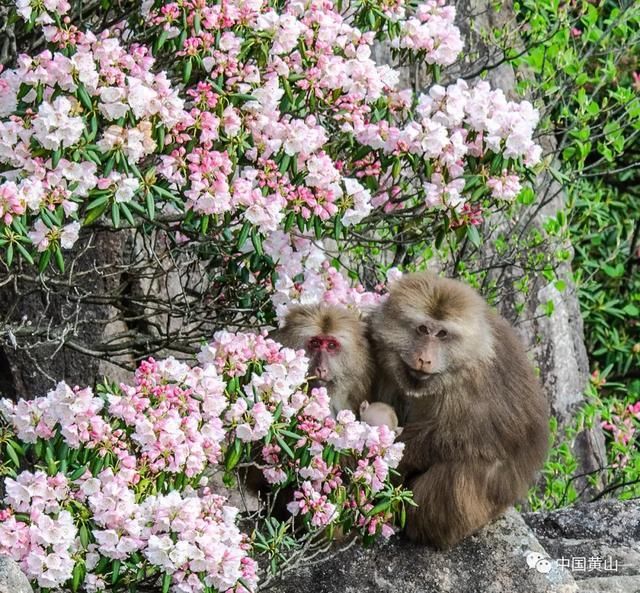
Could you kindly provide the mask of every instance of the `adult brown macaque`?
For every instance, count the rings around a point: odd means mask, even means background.
[[[333,414],[345,409],[358,413],[361,402],[367,398],[370,392],[373,371],[370,347],[366,336],[367,326],[356,311],[337,306],[322,304],[294,305],[289,308],[281,328],[273,332],[270,336],[285,346],[296,349],[304,349],[310,360],[309,369],[311,387],[325,386],[329,395]]]
[[[473,289],[463,283],[426,273],[405,275],[391,286],[389,298],[369,317],[378,377],[374,381],[375,399],[394,404],[404,428],[398,439],[407,443],[399,470],[407,487],[413,491],[417,507],[408,508],[406,531],[410,539],[442,548],[451,547],[495,518],[525,494],[545,459],[548,447],[548,406],[522,344],[509,324],[495,313]]]

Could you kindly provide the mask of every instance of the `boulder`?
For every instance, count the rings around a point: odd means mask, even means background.
[[[522,517],[532,529],[541,544],[558,565],[568,567],[582,592],[640,593],[640,500],[621,501],[608,500],[594,503],[584,503],[551,512],[526,514]]]
[[[286,575],[272,590],[278,593],[436,593],[444,592],[469,593],[569,593],[578,592],[578,586],[568,570],[548,561],[548,556],[520,515],[514,510],[509,510],[505,515],[449,551],[438,551],[411,543],[401,536],[393,537],[389,541],[366,548],[357,545],[336,554],[330,560],[317,564],[306,564]]]
[[[26,576],[24,575],[16,562],[7,556],[0,556],[0,593],[34,593]]]

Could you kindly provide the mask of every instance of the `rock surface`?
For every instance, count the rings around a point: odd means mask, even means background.
[[[514,509],[450,551],[443,552],[411,544],[400,536],[367,549],[355,546],[320,564],[304,566],[289,574],[271,589],[276,593],[503,593],[640,593],[640,501],[612,501],[582,504],[551,512],[518,514]]]
[[[640,593],[640,500],[624,501],[611,500],[594,503],[586,503],[547,513],[529,513],[524,515],[524,520],[533,530],[542,546],[558,564],[568,566],[581,592]]]
[[[271,590],[277,593],[435,593],[443,592],[470,593],[569,593],[578,592],[578,586],[569,571],[554,564],[531,566],[526,562],[549,557],[517,511],[510,510],[507,514],[468,539],[452,550],[443,552],[412,544],[401,537],[396,537],[385,543],[368,548],[355,546],[337,555],[327,562],[302,568],[285,576],[284,582],[278,584]]]
[[[33,593],[32,589],[26,577],[21,571],[17,563],[10,558],[4,556],[0,556],[0,593]]]

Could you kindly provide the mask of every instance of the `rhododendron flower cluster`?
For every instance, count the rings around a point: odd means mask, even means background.
[[[452,64],[463,49],[463,45],[459,29],[454,25],[455,7],[445,5],[444,0],[430,0],[419,5],[414,16],[401,23],[401,31],[400,36],[392,40],[391,47],[423,51],[426,62],[430,64],[448,65]]]
[[[224,241],[240,255],[239,267],[257,268],[248,262],[274,234],[285,252],[297,252],[304,240],[293,236],[295,228],[305,237],[332,234],[340,250],[343,231],[376,216],[382,228],[407,206],[425,218],[434,210],[453,211],[451,227],[481,223],[480,197],[511,201],[520,193],[522,171],[540,161],[540,148],[531,137],[539,116],[529,102],[513,102],[484,82],[472,86],[461,80],[445,88],[435,84],[423,95],[398,87],[399,69],[373,61],[374,40],[386,37],[400,63],[411,56],[436,68],[451,65],[463,48],[459,29],[455,25],[455,8],[440,0],[428,0],[413,6],[403,2],[361,3],[348,18],[331,0],[277,4],[264,0],[210,4],[198,0],[142,2],[143,17],[98,34],[77,29],[65,16],[71,6],[65,1],[26,2],[16,2],[17,14],[41,26],[49,47],[36,56],[21,55],[16,68],[0,73],[0,226],[12,227],[0,239],[10,264],[15,252],[30,261],[37,254],[44,269],[53,253],[60,268],[65,264],[61,249],[70,249],[79,238],[80,222],[88,226],[107,212],[117,227],[122,217],[135,227],[164,213],[178,219],[174,232],[206,233],[209,228],[225,229]],[[285,302],[323,298],[331,302],[365,304],[369,298],[335,265],[315,266],[319,258],[303,247],[290,266],[270,248],[269,254],[280,277],[274,286],[274,305],[280,310]],[[130,42],[138,31],[151,38],[149,47]],[[327,246],[319,240],[312,249],[326,252]],[[171,62],[169,73],[159,68]]]
[[[264,243],[264,251],[276,262],[277,278],[272,299],[277,314],[280,318],[285,314],[287,306],[293,303],[305,303],[325,302],[330,304],[352,306],[365,308],[378,302],[382,297],[382,293],[367,291],[360,285],[352,286],[347,278],[328,261],[320,241],[315,241],[310,238],[298,237],[292,238],[281,232],[274,232]]]
[[[10,554],[40,588],[82,587],[91,592],[105,589],[108,583],[136,578],[137,570],[151,571],[175,592],[188,593],[254,589],[259,576],[249,536],[239,530],[235,523],[239,510],[209,488],[207,473],[217,466],[230,473],[240,462],[257,464],[273,487],[292,486],[291,515],[310,531],[348,523],[364,537],[393,534],[395,517],[409,494],[390,484],[390,471],[399,464],[403,445],[394,442],[394,433],[384,426],[374,428],[358,421],[346,410],[333,419],[326,389],[306,389],[307,360],[302,352],[284,348],[264,335],[218,332],[212,342],[202,348],[195,367],[171,358],[159,361],[152,359],[141,362],[131,385],[104,383],[97,392],[60,383],[45,396],[15,403],[3,399],[1,410],[15,435],[6,446],[16,472],[4,481],[4,507],[0,512],[0,554]],[[33,470],[25,468],[27,458],[35,461]],[[342,466],[343,456],[353,461]]]

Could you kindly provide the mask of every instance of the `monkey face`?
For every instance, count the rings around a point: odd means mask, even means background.
[[[308,378],[311,387],[325,387],[329,395],[334,413],[344,409],[355,411],[369,389],[372,375],[370,347],[366,335],[366,325],[357,312],[340,307],[323,304],[308,305],[294,305],[290,307],[282,327],[273,334],[274,338],[284,345],[298,350],[303,348],[309,360]]]
[[[310,359],[310,373],[316,378],[314,382],[320,385],[325,385],[330,384],[334,381],[339,365],[339,361],[343,356],[341,343],[335,336],[329,336],[317,335],[312,337],[307,341],[305,349]]]
[[[458,337],[454,324],[448,323],[433,319],[426,315],[420,315],[418,320],[405,318],[401,324],[397,325],[394,333],[398,339],[392,344],[386,343],[390,347],[387,353],[387,359],[395,370],[395,374],[401,376],[405,383],[410,383],[412,387],[411,391],[424,389],[438,376],[451,371],[455,369],[456,361],[452,354],[455,350]]]
[[[489,313],[483,301],[470,287],[428,274],[406,275],[394,285],[387,300],[372,318],[372,334],[382,362],[408,395],[423,396],[436,388],[451,374],[493,356],[492,333],[487,321]]]

